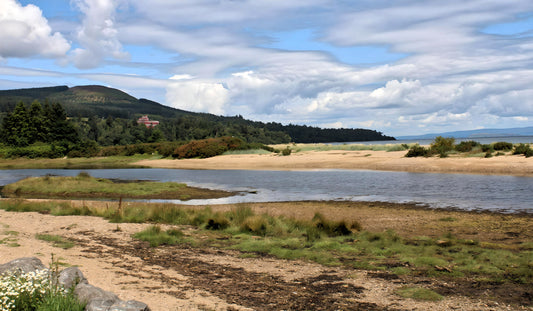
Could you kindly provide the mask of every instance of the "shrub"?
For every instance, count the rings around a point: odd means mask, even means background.
[[[529,157],[533,156],[533,148],[532,150],[530,146],[531,145],[522,143],[514,147],[513,155],[523,154],[524,155],[527,157]]]
[[[497,150],[508,151],[512,149],[513,149],[513,144],[508,142],[497,142],[493,144],[493,149],[499,151]]]
[[[488,153],[487,152],[493,153],[492,152],[494,151],[494,147],[490,144],[484,144],[480,146],[482,147],[481,148],[482,152]]]
[[[472,151],[473,148],[478,146],[481,144],[475,141],[463,141],[461,142],[455,146],[455,150],[459,152],[468,152]]]
[[[282,150],[282,155],[285,156],[289,156],[292,152],[292,150],[288,147],[286,147],[286,148]]]
[[[227,136],[227,137],[212,138],[200,140],[195,140],[176,148],[172,156],[175,158],[206,158],[215,156],[220,155],[229,150],[241,150],[247,147],[245,143],[241,139]]]
[[[406,157],[414,157],[425,156],[423,157],[430,155],[429,150],[419,145],[415,145],[411,147],[405,156]]]
[[[445,157],[447,153],[448,152],[453,150],[454,148],[455,139],[451,137],[447,138],[441,136],[437,136],[431,145],[430,148],[433,152],[438,153],[441,157]]]

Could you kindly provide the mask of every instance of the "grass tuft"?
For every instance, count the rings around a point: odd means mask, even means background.
[[[36,238],[39,240],[48,241],[46,242],[51,242],[53,246],[65,249],[67,249],[71,248],[75,246],[75,243],[63,237],[58,235],[42,234],[36,234]]]
[[[178,244],[182,242],[183,232],[177,229],[170,229],[164,232],[159,225],[152,225],[146,229],[133,235],[134,238],[145,241],[149,242],[151,247],[156,247],[162,245],[173,245]]]

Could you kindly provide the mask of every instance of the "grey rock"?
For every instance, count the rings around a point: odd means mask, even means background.
[[[75,267],[69,267],[69,268],[62,270],[59,274],[58,279],[58,283],[64,287],[62,288],[69,289],[70,289],[77,285],[82,283],[87,284],[88,282],[79,268]]]
[[[74,293],[80,302],[88,303],[94,299],[105,300],[109,300],[113,303],[119,301],[118,296],[113,293],[106,291],[102,289],[86,283],[81,283],[76,286]]]
[[[27,257],[23,258],[19,258],[4,264],[0,265],[0,275],[8,272],[13,273],[17,275],[23,274],[34,271],[48,269],[41,261],[41,260],[35,257]]]
[[[144,303],[138,301],[130,300],[128,301],[120,301],[114,304],[109,310],[110,311],[150,311],[149,307]]]
[[[128,301],[118,301],[114,302],[110,300],[100,299],[92,299],[87,305],[85,309],[87,311],[150,311],[149,307],[144,303],[132,300]]]
[[[100,299],[93,299],[85,306],[85,311],[108,311],[113,304],[116,303],[112,300]]]

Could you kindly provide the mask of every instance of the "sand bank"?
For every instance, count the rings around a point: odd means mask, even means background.
[[[157,168],[190,169],[207,169],[228,170],[232,169],[251,170],[306,170],[329,169],[376,170],[391,171],[481,174],[524,176],[533,177],[533,158],[526,158],[521,155],[507,155],[488,158],[451,156],[447,158],[440,158],[436,157],[426,158],[422,157],[410,158],[404,157],[407,151],[399,151],[393,152],[364,150],[358,151],[351,151],[335,150],[333,151],[313,151],[293,153],[289,156],[283,156],[276,154],[269,154],[225,155],[204,159],[192,159],[172,160],[168,159],[152,160],[143,160],[134,164]]]

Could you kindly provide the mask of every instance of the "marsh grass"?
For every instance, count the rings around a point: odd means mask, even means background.
[[[158,182],[146,181],[124,182],[92,177],[85,172],[81,172],[78,176],[72,177],[55,176],[33,177],[27,178],[5,186],[2,190],[2,194],[7,197],[34,197],[61,198],[65,197],[72,198],[177,198],[219,197],[233,194],[229,192],[189,187],[185,184],[173,182]]]
[[[361,269],[386,270],[402,275],[407,274],[437,277],[464,277],[501,282],[506,281],[527,284],[533,283],[533,244],[527,242],[511,247],[504,244],[481,242],[469,239],[461,239],[449,234],[438,237],[419,236],[415,237],[404,237],[391,230],[380,232],[365,231],[359,223],[354,220],[334,221],[320,214],[315,215],[312,219],[300,219],[256,213],[247,205],[240,205],[232,210],[215,212],[210,207],[200,208],[187,208],[169,204],[156,204],[127,206],[119,210],[117,206],[104,209],[75,208],[66,204],[24,202],[20,200],[5,200],[0,203],[0,208],[15,211],[34,211],[62,215],[67,211],[78,213],[82,210],[96,216],[104,217],[117,223],[124,222],[153,223],[155,225],[135,237],[149,242],[153,245],[184,243],[197,247],[209,246],[236,249],[251,257],[265,255],[269,255],[287,259],[304,259],[327,265],[341,265]],[[157,224],[163,224],[175,226],[184,225],[193,226],[192,233],[185,239],[181,234],[162,230]],[[445,226],[458,226],[462,223],[451,216],[435,220]]]

